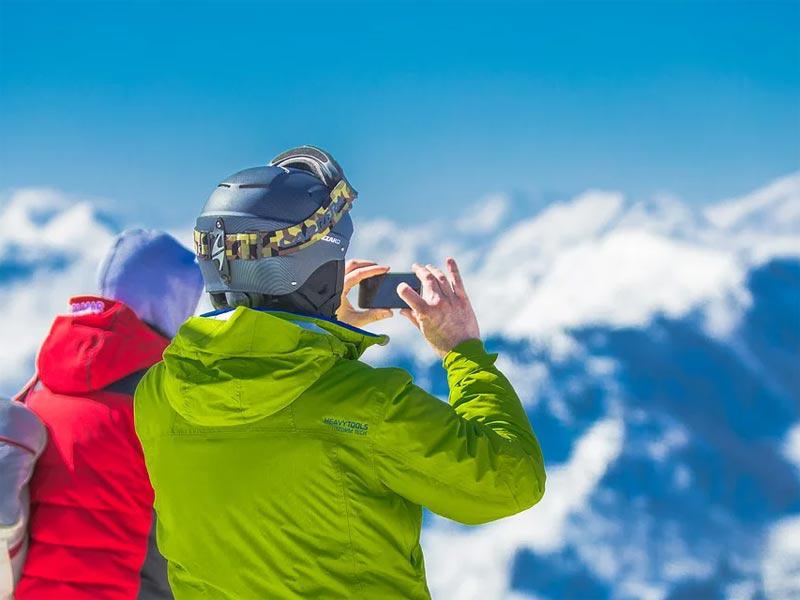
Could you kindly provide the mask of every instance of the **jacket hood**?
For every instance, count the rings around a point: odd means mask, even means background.
[[[182,327],[164,354],[166,395],[172,408],[188,421],[203,426],[229,426],[246,424],[274,414],[290,404],[332,367],[339,358],[356,359],[371,345],[387,343],[388,337],[371,334],[333,321],[281,312],[269,312],[240,307],[224,314],[190,318]]]
[[[159,361],[168,341],[141,321],[131,309],[121,302],[94,296],[82,296],[70,299],[71,314],[58,316],[55,320],[38,356],[37,363],[39,378],[48,389],[56,393],[75,394],[97,391],[135,372],[148,368]]]

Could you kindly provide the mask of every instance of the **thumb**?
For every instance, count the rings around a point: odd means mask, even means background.
[[[391,309],[370,309],[364,313],[364,324],[366,324],[385,319],[390,318],[394,315]]]

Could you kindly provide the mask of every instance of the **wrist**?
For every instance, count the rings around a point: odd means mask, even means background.
[[[443,355],[443,363],[446,368],[456,360],[460,358],[465,358],[480,363],[487,360],[492,364],[494,361],[494,356],[487,353],[483,342],[479,337],[465,339],[459,342]]]

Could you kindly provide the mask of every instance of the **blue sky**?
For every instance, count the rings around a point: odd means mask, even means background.
[[[438,3],[96,2],[0,2],[0,190],[46,184],[77,195],[111,199],[113,211],[129,222],[169,226],[189,224],[216,183],[231,172],[264,162],[287,146],[312,142],[335,153],[361,194],[356,214],[412,222],[455,213],[490,192],[510,192],[521,202],[559,199],[591,187],[620,189],[639,199],[667,190],[695,203],[741,194],[800,166],[800,3],[659,2],[509,3]]]

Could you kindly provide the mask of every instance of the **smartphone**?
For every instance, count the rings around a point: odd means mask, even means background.
[[[407,304],[398,296],[396,289],[400,283],[406,283],[419,294],[421,287],[421,282],[414,273],[388,273],[364,279],[359,285],[358,302],[359,308],[408,308]]]

